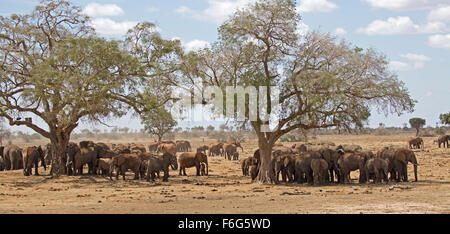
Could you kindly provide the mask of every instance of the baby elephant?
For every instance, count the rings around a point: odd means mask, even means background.
[[[328,163],[323,159],[317,158],[311,160],[311,168],[313,173],[314,183],[314,184],[319,185],[327,184],[329,180],[328,169]]]
[[[372,158],[367,161],[365,167],[365,171],[366,171],[365,175],[367,176],[367,181],[369,181],[372,177],[374,182],[375,183],[380,183],[382,179],[386,182],[387,185],[388,181],[388,167],[389,163],[387,160],[380,158]]]
[[[248,169],[252,180],[253,181],[255,180],[258,174],[258,166],[256,165],[250,165]]]
[[[201,176],[205,176],[206,174],[206,165],[203,161],[201,164],[200,162],[200,174]]]
[[[155,178],[157,174],[159,178],[159,171],[164,171],[163,182],[167,182],[168,181],[169,173],[169,165],[173,170],[177,170],[178,166],[177,159],[175,155],[168,153],[164,153],[164,155],[160,156],[153,156],[148,158],[146,181],[150,181],[150,179],[155,182]]]
[[[111,166],[112,159],[106,158],[101,158],[97,160],[96,171],[97,169],[97,174],[100,174],[100,171],[103,176],[108,175],[109,175],[109,171]]]

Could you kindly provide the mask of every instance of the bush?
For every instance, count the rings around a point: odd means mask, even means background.
[[[440,128],[436,128],[434,132],[436,135],[441,135],[439,136],[446,135],[446,128],[442,127]]]

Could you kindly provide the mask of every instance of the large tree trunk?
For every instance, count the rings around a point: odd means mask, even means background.
[[[66,173],[67,168],[66,167],[66,163],[64,159],[66,158],[66,148],[68,144],[68,138],[67,140],[63,140],[54,138],[51,139],[52,149],[52,161],[51,170],[50,174],[54,177],[58,177],[62,174]]]
[[[258,142],[260,151],[261,163],[258,175],[255,181],[265,184],[271,184],[276,183],[275,178],[274,170],[273,168],[271,154],[273,146],[273,144],[268,144],[266,140],[264,139],[259,138]]]

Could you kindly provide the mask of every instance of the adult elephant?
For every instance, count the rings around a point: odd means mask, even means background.
[[[186,168],[196,167],[196,175],[200,177],[200,164],[205,162],[206,166],[206,175],[210,174],[209,173],[208,163],[208,159],[206,155],[200,152],[196,152],[198,153],[183,153],[179,156],[178,160],[179,168],[179,173],[180,177],[182,175],[187,176],[186,172],[185,171]]]
[[[152,142],[148,144],[148,149],[150,153],[153,153],[157,151],[158,145],[161,143],[157,142]]]
[[[338,170],[338,160],[344,153],[344,151],[340,150],[335,150],[328,148],[324,147],[320,149],[317,152],[321,154],[322,158],[326,161],[328,165],[328,169],[329,181],[332,183],[336,182],[335,181],[334,176],[336,176],[338,184],[340,182],[341,182],[340,174]]]
[[[244,176],[248,176],[249,174],[249,167],[252,165],[258,166],[258,160],[254,157],[252,156],[241,160],[241,167],[243,175]]]
[[[446,136],[442,136],[438,137],[437,142],[439,148],[441,148],[441,146],[442,144],[444,149],[445,148],[450,148],[449,141],[450,143],[450,135],[444,135]],[[446,146],[447,144],[447,147]]]
[[[409,150],[410,149],[423,149],[424,147],[424,142],[422,138],[418,137],[416,138],[410,138],[408,141]]]
[[[313,172],[311,166],[311,161],[314,159],[320,159],[321,157],[320,153],[312,151],[310,151],[306,152],[300,153],[298,157],[296,157],[295,162],[295,180],[299,183],[304,183],[305,181],[310,184],[313,184]]]
[[[233,143],[225,144],[223,145],[223,149],[225,153],[225,158],[229,160],[231,160],[233,155],[237,152],[237,148],[241,148],[243,153],[243,148],[239,142],[235,142]]]
[[[291,146],[293,152],[297,153],[306,152],[307,150],[307,146],[304,144],[294,144],[293,146],[292,144],[292,148]]]
[[[40,160],[44,168],[45,171],[46,169],[45,159],[44,156],[45,156],[41,146],[35,147],[37,146],[32,146],[34,147],[28,147],[24,149],[22,153],[23,157],[23,172],[25,176],[30,176],[32,173],[32,169],[34,165],[35,171],[35,176],[39,175],[38,171],[39,163]]]
[[[207,154],[207,150],[209,150],[209,146],[205,145],[204,145],[202,146],[201,146],[197,148],[197,152],[203,152],[201,153]]]
[[[9,145],[5,147],[4,152],[4,159],[5,169],[8,170],[14,170],[23,169],[23,162],[22,149],[15,145]]]
[[[181,140],[177,141],[176,140],[177,151],[180,152],[188,152],[192,151],[192,149],[191,145],[189,141]]]
[[[374,183],[380,183],[382,179],[386,182],[386,184],[389,182],[388,177],[388,166],[389,164],[388,159],[384,159],[380,158],[376,157],[378,158],[372,158],[368,160],[367,161],[365,167],[365,173],[367,177],[367,181],[369,181],[372,177]]]
[[[142,159],[141,161],[140,157],[136,154],[121,154],[112,158],[110,169],[109,174],[110,172],[110,178],[112,181],[112,176],[114,171],[117,170],[116,173],[116,180],[118,180],[119,175],[123,175],[123,180],[125,180],[125,175],[127,170],[131,170],[135,173],[134,180],[138,180],[139,178]]]
[[[71,146],[74,148],[73,155],[69,156],[67,166],[69,169],[73,164],[73,174],[76,175],[78,174],[81,175],[83,174],[83,168],[86,163],[88,166],[88,174],[96,174],[96,171],[95,166],[97,165],[98,149],[95,148],[95,144],[92,143],[87,141],[83,141],[79,143],[79,151],[77,151],[75,146]]]
[[[178,170],[178,164],[176,156],[168,153],[166,153],[161,156],[155,156],[151,157],[146,160],[147,161],[146,180],[148,181],[152,180],[153,182],[157,173],[159,175],[160,170],[164,172],[163,181],[166,182],[168,181],[169,173],[169,166],[174,170]]]
[[[273,167],[275,171],[275,180],[277,184],[279,181],[279,175],[281,172],[282,178],[282,182],[292,182],[294,181],[295,173],[295,159],[300,156],[293,154],[288,154],[278,155],[273,158],[272,161]]]
[[[359,178],[359,183],[365,183],[366,181],[365,168],[366,161],[367,159],[365,154],[356,152],[350,152],[344,154],[339,158],[338,163],[339,170],[342,184],[343,183],[350,183],[350,172],[352,171],[359,170],[360,173]]]
[[[344,145],[340,145],[336,147],[336,150],[342,149],[345,153],[350,152],[358,152],[362,151],[362,147],[358,145],[354,144],[342,144]]]
[[[399,176],[399,180],[400,179],[406,182],[408,181],[407,165],[408,163],[409,162],[413,164],[414,169],[415,183],[416,181],[417,183],[418,179],[417,173],[418,165],[417,159],[414,152],[408,149],[400,148],[401,149],[397,149],[394,155],[393,160],[394,166],[398,172]]]
[[[174,155],[176,155],[177,151],[177,149],[176,144],[172,143],[162,143],[164,144],[160,144],[157,149],[157,152],[160,153],[164,154],[167,153]]]
[[[209,156],[215,156],[219,155],[223,156],[224,154],[223,149],[223,145],[225,144],[221,143],[214,143],[216,144],[211,144],[209,147]]]

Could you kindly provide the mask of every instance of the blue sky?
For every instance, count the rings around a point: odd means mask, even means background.
[[[421,117],[426,119],[428,125],[435,127],[439,114],[450,111],[450,0],[298,0],[297,4],[305,29],[329,32],[357,46],[364,48],[373,48],[385,54],[389,60],[391,69],[397,71],[399,77],[407,86],[413,98],[418,101],[414,113],[400,116],[379,114],[374,110],[368,126],[375,127],[381,122],[388,126],[400,126],[413,117]],[[193,50],[206,46],[217,39],[217,27],[237,8],[255,0],[172,0],[168,1],[146,0],[72,0],[71,2],[83,8],[85,13],[91,16],[92,24],[102,36],[110,38],[120,38],[128,28],[141,21],[149,21],[156,24],[165,39],[177,38],[181,39],[186,49]],[[12,13],[29,13],[39,2],[34,0],[1,0],[0,14],[6,16]],[[113,122],[111,125],[124,126],[140,129],[139,120],[127,117]]]

